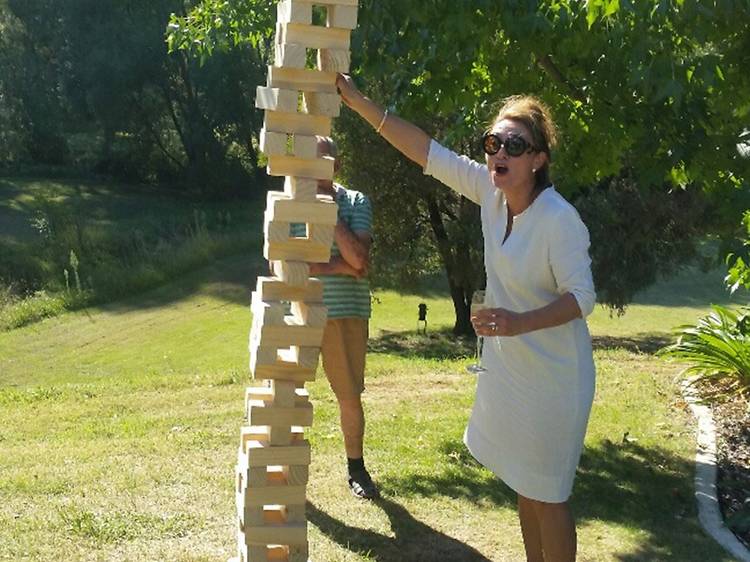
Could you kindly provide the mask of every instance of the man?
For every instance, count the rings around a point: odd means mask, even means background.
[[[348,465],[348,482],[350,490],[357,497],[370,500],[380,495],[364,464],[363,447],[365,424],[361,395],[364,390],[364,374],[370,312],[370,287],[367,279],[372,226],[372,215],[369,199],[360,192],[349,190],[330,180],[318,180],[318,193],[332,196],[338,205],[338,222],[335,228],[330,262],[321,264],[311,264],[310,274],[322,279],[324,290],[324,303],[328,309],[328,318],[321,347],[323,368],[339,404],[340,419]],[[337,158],[337,148],[332,138],[318,137],[318,155]],[[338,161],[333,168],[338,171]]]

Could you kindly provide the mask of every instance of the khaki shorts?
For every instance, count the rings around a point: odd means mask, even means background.
[[[334,394],[339,398],[353,398],[359,396],[364,390],[364,374],[368,335],[368,319],[362,318],[336,318],[328,320],[325,327],[321,349],[323,367]]]

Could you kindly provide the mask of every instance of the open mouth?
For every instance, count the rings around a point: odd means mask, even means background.
[[[508,170],[507,166],[501,165],[503,164],[500,164],[496,165],[494,170],[496,174],[501,176],[507,174]]]

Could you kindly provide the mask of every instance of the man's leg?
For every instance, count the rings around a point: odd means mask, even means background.
[[[363,457],[363,443],[365,427],[364,413],[360,396],[349,398],[342,398],[338,399],[341,425],[347,457],[351,459],[358,459]]]

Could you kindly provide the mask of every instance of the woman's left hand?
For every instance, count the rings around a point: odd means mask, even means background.
[[[471,320],[477,335],[484,336],[515,336],[524,333],[523,324],[523,314],[514,312],[501,308],[489,308],[478,311],[477,314],[472,316]]]

